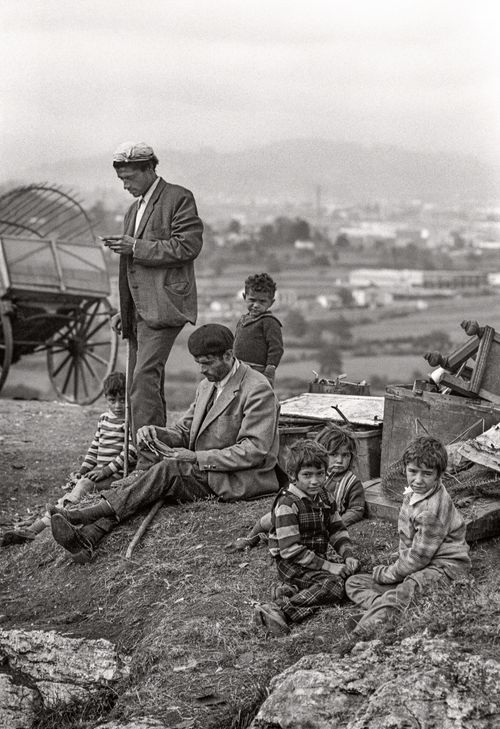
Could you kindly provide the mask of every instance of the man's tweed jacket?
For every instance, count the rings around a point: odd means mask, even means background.
[[[278,483],[275,471],[278,453],[278,426],[279,404],[266,378],[245,364],[240,365],[206,415],[207,404],[214,385],[204,378],[198,386],[194,401],[187,412],[174,426],[156,429],[158,438],[172,446],[184,447],[196,451],[197,461],[201,470],[207,472],[209,486],[221,500],[249,499],[278,491]]]
[[[195,323],[197,312],[197,296],[193,262],[201,250],[203,225],[198,215],[193,195],[188,189],[165,182],[161,177],[145,209],[136,235],[134,231],[137,201],[130,207],[125,216],[124,232],[136,239],[134,256],[121,256],[119,278],[120,303],[123,335],[129,337],[132,327],[133,305],[146,324],[154,329],[182,326],[187,322]]]

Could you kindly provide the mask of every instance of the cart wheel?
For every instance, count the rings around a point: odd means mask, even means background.
[[[47,343],[47,364],[50,380],[59,397],[67,401],[83,405],[92,403],[101,395],[103,379],[112,372],[115,366],[118,350],[118,336],[112,329],[110,324],[111,308],[109,303],[106,299],[83,302],[80,307],[72,310],[67,322]]]
[[[7,313],[0,312],[0,390],[1,390],[6,380],[12,359],[13,353],[13,340],[12,327],[10,319]]]

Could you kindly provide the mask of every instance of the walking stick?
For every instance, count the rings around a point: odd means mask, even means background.
[[[146,516],[137,530],[127,549],[125,556],[126,559],[130,559],[133,551],[136,546],[144,534],[147,529],[149,525],[153,520],[156,514],[162,505],[162,500],[157,500],[159,501],[155,502]]]
[[[130,349],[129,338],[126,341],[126,365],[125,378],[126,382],[125,393],[125,410],[124,433],[124,462],[123,471],[124,477],[128,477],[129,465],[129,441],[130,419],[130,405],[129,388],[130,366]]]

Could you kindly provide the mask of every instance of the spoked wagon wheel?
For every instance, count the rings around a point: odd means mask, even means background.
[[[0,390],[2,389],[8,374],[13,355],[13,338],[12,327],[9,315],[0,309]],[[2,305],[0,301],[0,307]]]
[[[49,377],[59,397],[71,402],[83,405],[93,403],[102,394],[102,381],[115,367],[118,349],[118,336],[111,328],[110,323],[111,307],[106,299],[83,302],[79,307],[75,307],[68,315],[68,320],[47,343],[47,362]]]

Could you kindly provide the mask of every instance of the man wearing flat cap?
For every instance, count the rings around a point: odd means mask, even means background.
[[[266,377],[233,357],[233,333],[224,325],[208,324],[197,328],[189,337],[188,346],[204,377],[197,388],[194,403],[175,425],[166,427],[144,426],[137,432],[140,450],[150,449],[151,467],[141,472],[135,472],[118,482],[115,488],[102,492],[100,501],[90,507],[67,510],[49,507],[52,518],[52,532],[56,541],[69,551],[77,562],[89,562],[99,540],[120,521],[126,520],[143,507],[165,499],[181,502],[213,497],[226,501],[241,500],[263,496],[277,491],[278,419],[279,405]]]
[[[126,142],[114,152],[113,166],[125,189],[137,199],[125,215],[123,235],[105,237],[105,245],[120,255],[119,279],[120,311],[113,323],[118,332],[130,341],[129,369],[131,380],[129,386],[131,408],[132,433],[147,424],[164,426],[166,422],[166,406],[164,394],[164,377],[165,365],[176,337],[187,322],[195,324],[197,312],[197,295],[193,262],[201,251],[203,228],[192,193],[185,188],[168,183],[156,174],[158,159],[150,146],[142,142],[136,143]]]

